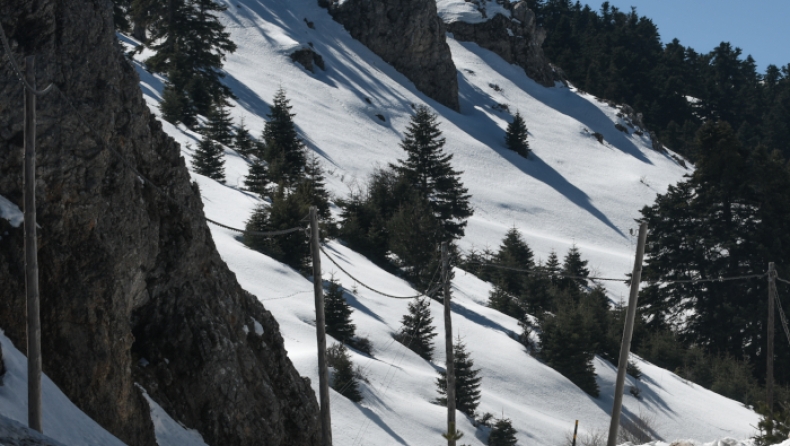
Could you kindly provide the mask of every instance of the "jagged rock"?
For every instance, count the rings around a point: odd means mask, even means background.
[[[0,415],[0,445],[7,446],[66,446],[61,443],[54,440],[15,421]]]
[[[659,140],[656,134],[652,130],[649,134],[651,141],[652,149],[659,152],[663,152],[662,153],[666,151],[663,145]]]
[[[334,19],[345,27],[353,37],[361,42],[413,82],[418,90],[442,104],[455,110],[459,110],[458,87],[456,70],[446,38],[446,29],[438,14],[435,0],[319,0],[320,5],[327,8]]]
[[[524,0],[513,3],[506,1],[501,5],[510,10],[512,18],[497,14],[486,21],[473,24],[460,21],[455,21],[447,24],[448,29],[453,35],[456,40],[474,42],[482,47],[492,51],[508,62],[516,64],[522,67],[530,78],[545,86],[553,86],[555,81],[562,80],[560,73],[554,70],[545,57],[541,46],[546,37],[546,30],[537,26],[534,13],[528,7]]]
[[[616,129],[628,135],[630,133],[626,127],[619,123],[615,123],[614,125]]]
[[[325,70],[325,64],[322,57],[313,50],[309,48],[305,48],[296,51],[291,54],[291,59],[301,65],[310,72],[314,72],[314,65],[317,66],[323,70]]]
[[[110,2],[86,0],[5,0],[0,3],[0,22],[10,39],[16,60],[35,53],[39,86],[54,82],[57,89],[38,99],[37,184],[43,363],[44,371],[78,407],[127,444],[153,446],[155,442],[148,406],[135,382],[178,421],[199,431],[211,445],[318,445],[317,403],[307,380],[299,376],[286,354],[276,321],[254,297],[242,290],[217,252],[205,221],[198,189],[192,184],[178,145],[166,134],[143,100],[136,71],[123,55],[114,34]],[[22,200],[23,90],[9,69],[0,70],[0,104],[20,104],[0,108],[0,194],[19,205]],[[0,326],[15,344],[25,348],[25,291],[22,228],[10,228],[0,241]],[[173,197],[179,206],[160,196],[128,169],[104,144],[115,149],[145,176]],[[265,328],[262,337],[244,330],[255,318]]]

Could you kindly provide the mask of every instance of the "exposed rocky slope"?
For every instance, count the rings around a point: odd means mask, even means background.
[[[455,110],[459,110],[458,87],[456,70],[446,39],[446,27],[438,15],[435,0],[328,0],[319,0],[319,4],[327,8],[334,19],[343,25],[353,37],[361,42],[411,80],[420,91],[439,102]]]
[[[546,37],[545,29],[537,26],[534,13],[528,6],[524,0],[513,3],[505,2],[501,5],[510,10],[512,17],[506,17],[501,14],[497,14],[480,23],[469,23],[462,21],[453,21],[447,24],[447,28],[453,35],[456,40],[474,42],[482,47],[492,51],[508,62],[521,66],[529,77],[545,86],[553,86],[555,80],[560,80],[560,78],[543,54],[542,45]]]
[[[176,419],[201,433],[207,443],[217,445],[317,445],[317,403],[308,383],[296,373],[285,351],[277,323],[255,298],[242,290],[217,253],[203,216],[199,192],[191,182],[177,143],[165,135],[143,101],[135,70],[125,61],[115,41],[109,2],[84,0],[8,0],[0,3],[0,21],[11,41],[17,61],[32,53],[37,56],[39,86],[54,82],[104,142],[96,141],[57,90],[38,100],[38,180],[37,187],[44,370],[79,407],[117,437],[132,445],[156,445],[148,407],[135,383],[139,383]],[[20,205],[22,200],[22,89],[10,70],[0,70],[0,194]],[[0,238],[0,282],[4,293],[0,302],[0,325],[17,346],[25,346],[23,230],[5,225],[9,235]],[[101,147],[105,144],[115,148],[141,172],[177,200],[179,207],[166,200],[122,165],[117,156]],[[254,319],[264,327],[263,335],[256,335]]]

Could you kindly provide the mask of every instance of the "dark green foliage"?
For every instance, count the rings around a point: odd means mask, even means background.
[[[642,278],[652,283],[643,288],[639,303],[652,331],[671,326],[680,314],[685,316],[684,324],[676,329],[682,344],[700,346],[709,355],[745,358],[752,367],[757,378],[765,375],[764,343],[767,285],[765,280],[757,279],[726,282],[656,284],[667,280],[739,276],[764,272],[769,262],[776,261],[780,276],[788,276],[790,271],[782,259],[790,258],[790,234],[785,227],[790,215],[790,172],[782,158],[759,148],[751,151],[744,149],[729,124],[709,121],[700,131],[697,140],[699,159],[696,170],[684,181],[658,197],[655,204],[641,210],[650,227],[646,251],[647,262]],[[776,347],[777,383],[790,383],[790,348]],[[776,343],[790,347],[780,337]]]
[[[437,117],[424,106],[418,106],[400,145],[407,154],[406,160],[400,160],[392,167],[411,184],[420,196],[428,201],[435,217],[442,224],[444,241],[463,237],[466,220],[473,212],[469,204],[470,197],[460,180],[460,172],[454,170],[451,164],[452,154],[446,154],[443,149],[445,141],[438,126]]]
[[[499,419],[494,423],[489,436],[488,443],[489,446],[515,446],[517,443],[516,435],[517,431],[513,428],[511,420],[506,418]]]
[[[250,191],[258,194],[262,196],[266,195],[268,191],[267,187],[270,183],[268,172],[268,166],[262,161],[256,158],[255,158],[250,165],[248,174],[245,179],[245,187]]]
[[[627,374],[638,380],[641,379],[642,375],[642,371],[641,370],[635,362],[629,360],[626,367]]]
[[[113,0],[113,20],[116,30],[127,34],[131,28],[131,24],[128,17],[128,12],[131,7],[131,3],[130,0]]]
[[[502,313],[517,319],[522,319],[527,313],[520,303],[519,299],[511,295],[498,285],[496,285],[489,295],[488,306]]]
[[[757,410],[761,417],[757,427],[761,432],[754,437],[756,446],[764,446],[780,444],[790,438],[790,406],[786,403],[782,402],[779,409],[773,411],[773,416],[770,415],[767,405],[764,403],[759,404]]]
[[[498,251],[493,258],[493,262],[502,266],[524,270],[532,270],[534,267],[533,253],[516,228],[511,228],[507,233],[500,246]],[[501,269],[497,269],[495,275],[494,282],[509,294],[517,296],[523,295],[526,291],[527,282],[526,280],[528,276],[522,272],[512,271]]]
[[[456,409],[472,417],[474,416],[481,396],[480,385],[482,378],[479,374],[481,369],[474,369],[474,363],[466,349],[466,345],[458,338],[454,344],[454,348],[455,384]],[[443,406],[447,406],[447,379],[446,371],[440,371],[436,383],[439,396],[436,401]]]
[[[326,333],[338,340],[344,342],[354,337],[356,327],[351,320],[352,309],[346,301],[344,297],[344,291],[340,284],[331,278],[324,297],[325,307],[325,317]]]
[[[409,313],[403,316],[401,330],[394,336],[398,341],[423,358],[429,361],[433,359],[433,338],[437,335],[435,332],[435,327],[431,325],[433,321],[429,308],[430,302],[428,299],[418,298],[408,304]]]
[[[585,322],[586,315],[581,306],[577,305],[571,297],[566,296],[558,303],[556,313],[552,316],[548,316],[543,320],[542,329],[540,357],[551,367],[566,377],[584,391],[593,396],[598,397],[599,389],[595,379],[595,373],[592,361],[595,355],[595,344],[591,336],[590,327]]]
[[[293,119],[295,115],[290,112],[292,108],[289,103],[284,90],[280,89],[275,95],[263,133],[264,158],[269,164],[270,175],[273,181],[279,184],[295,185],[301,177],[306,164],[306,155],[304,145],[298,135]]]
[[[192,162],[193,167],[197,173],[221,182],[225,182],[224,165],[224,151],[218,144],[211,140],[208,136],[204,135],[195,151]]]
[[[230,114],[227,109],[223,104],[211,106],[208,116],[208,121],[207,126],[203,129],[203,133],[207,135],[212,139],[229,147],[233,141],[232,121],[230,117]]]
[[[308,207],[293,194],[287,194],[281,186],[274,194],[270,206],[261,205],[256,208],[246,225],[243,238],[245,245],[286,264],[299,271],[307,271],[310,261],[310,253],[307,235],[301,231],[275,237],[266,237],[254,235],[249,232],[255,231],[260,232],[289,229],[295,227],[306,226],[302,220],[308,213]]]
[[[242,118],[233,140],[233,146],[241,155],[248,158],[255,154],[256,142],[251,136],[245,125],[244,118]]]
[[[168,81],[165,84],[163,91],[163,99],[160,105],[160,109],[165,120],[173,124],[182,123],[190,128],[196,124],[196,114],[190,104],[185,91],[176,87],[174,84]]]
[[[336,391],[353,402],[360,402],[363,398],[361,394],[350,356],[346,347],[341,343],[336,343],[327,349],[327,363],[333,370],[330,386]]]
[[[236,47],[215,14],[227,8],[211,0],[168,0],[164,1],[144,0],[135,0],[132,4],[132,17],[135,22],[150,32],[150,46],[156,53],[146,61],[147,67],[156,72],[168,75],[169,80],[184,102],[183,109],[189,113],[207,115],[213,105],[221,104],[232,95],[231,90],[221,83],[221,79],[225,75],[220,71],[226,54],[235,51]],[[186,124],[188,120],[182,119],[176,120]]]
[[[505,142],[508,149],[512,150],[524,157],[528,157],[530,151],[527,139],[528,135],[528,131],[524,120],[521,116],[519,112],[517,112],[512,122],[508,125],[505,138]]]
[[[389,235],[389,250],[397,256],[396,265],[400,267],[407,278],[417,284],[421,288],[428,287],[438,267],[439,255],[437,248],[440,242],[441,225],[432,214],[430,206],[424,199],[415,195],[412,200],[403,203],[391,218],[387,226],[387,231]]]
[[[331,216],[329,208],[329,194],[325,188],[323,170],[317,158],[312,156],[304,167],[302,175],[297,184],[295,193],[302,202],[309,206],[316,206],[318,216],[320,220],[328,220]]]
[[[585,260],[582,260],[580,250],[574,245],[569,250],[564,259],[561,272],[563,275],[581,277],[580,279],[561,279],[568,286],[573,283],[580,287],[587,287],[588,282],[585,278],[589,276],[589,271],[586,267],[589,261]]]

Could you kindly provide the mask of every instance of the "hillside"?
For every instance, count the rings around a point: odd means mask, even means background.
[[[353,38],[313,0],[265,1],[239,0],[222,2],[229,8],[221,17],[239,49],[227,59],[225,81],[237,97],[232,112],[235,123],[244,118],[253,135],[259,135],[272,98],[280,87],[287,92],[302,137],[327,171],[328,187],[338,198],[363,185],[371,171],[404,156],[398,145],[415,105],[424,103],[438,114],[455,167],[461,171],[475,210],[460,245],[461,250],[497,246],[509,227],[517,228],[541,260],[553,250],[562,255],[575,243],[596,275],[623,279],[632,266],[635,238],[629,234],[641,208],[689,172],[671,154],[654,151],[648,135],[639,135],[617,114],[621,111],[562,83],[548,89],[527,77],[523,69],[474,44],[447,38],[458,73],[460,113],[441,105],[419,92],[410,81]],[[369,382],[362,384],[364,401],[357,405],[332,392],[333,434],[337,445],[439,445],[446,410],[430,402],[437,396],[434,382],[445,361],[441,341],[433,364],[425,361],[393,340],[408,301],[385,298],[361,287],[331,264],[335,261],[361,281],[389,294],[408,295],[416,293],[406,282],[386,272],[337,241],[329,241],[327,251],[333,258],[322,258],[325,280],[333,275],[345,286],[358,333],[369,337],[374,346],[373,357],[355,352],[351,355]],[[591,398],[558,373],[531,357],[513,337],[521,331],[516,320],[485,307],[491,285],[461,270],[454,271],[454,329],[465,342],[483,377],[480,411],[512,419],[521,444],[560,445],[578,418],[582,433],[607,429],[615,371],[609,363],[595,359],[601,398]],[[707,442],[726,437],[744,439],[752,435],[758,416],[747,408],[636,358],[644,374],[640,382],[628,381],[641,389],[641,399],[625,395],[625,417],[649,416],[657,438],[670,442],[684,437]],[[318,381],[311,282],[292,269],[244,246],[234,232],[212,226],[211,234],[221,256],[244,289],[254,294],[278,321],[287,353],[300,375],[309,377],[316,394]],[[226,185],[190,172],[200,190],[207,218],[241,228],[261,199],[241,189],[249,163],[231,149],[226,149]],[[504,129],[512,116],[497,103],[524,115],[530,134],[531,157],[524,159],[504,148]],[[142,62],[150,53],[135,55],[142,93],[152,112],[158,116],[164,80],[147,72]],[[163,122],[163,130],[179,142],[188,167],[199,135],[183,127]],[[290,59],[291,52],[309,47],[322,56],[326,68],[310,72]],[[461,416],[459,429],[466,433],[462,443],[484,446],[486,435]],[[618,302],[628,291],[621,282],[604,282],[611,299]],[[0,414],[19,421],[24,411],[0,405]],[[156,421],[158,444],[187,444],[164,440],[169,430]],[[431,306],[434,324],[441,331],[441,307]],[[66,428],[54,428],[53,438],[67,443]],[[128,49],[136,43],[122,34],[118,38]],[[624,124],[627,134],[614,127]],[[592,134],[602,134],[602,144]]]

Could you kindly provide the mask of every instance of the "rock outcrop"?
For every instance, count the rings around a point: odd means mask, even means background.
[[[455,110],[459,108],[457,73],[446,38],[446,27],[438,15],[435,0],[318,0],[320,5],[327,8],[334,19],[345,27],[353,37],[361,42],[413,82],[418,90],[442,104]]]
[[[0,416],[0,445],[7,446],[66,446],[61,443],[54,440],[24,426],[22,424],[8,418]]]
[[[474,42],[482,47],[492,51],[508,62],[516,64],[522,67],[530,78],[545,86],[553,86],[556,80],[561,80],[559,75],[551,66],[544,55],[542,45],[546,35],[545,29],[537,26],[534,13],[528,6],[524,0],[513,3],[509,1],[503,2],[502,6],[510,10],[511,17],[506,17],[501,14],[497,14],[480,23],[473,24],[460,21],[455,21],[447,24],[448,29],[456,40]]]
[[[166,135],[143,101],[135,68],[123,57],[113,31],[111,2],[87,0],[5,0],[0,3],[0,19],[19,62],[26,55],[36,55],[38,86],[54,82],[56,89],[38,99],[37,184],[43,361],[44,370],[74,403],[114,435],[130,445],[156,445],[148,407],[136,382],[181,424],[198,430],[209,445],[318,445],[317,403],[307,380],[300,377],[287,356],[277,323],[255,298],[243,290],[217,252],[205,221],[198,189],[192,184],[178,145]],[[22,201],[23,89],[8,68],[0,71],[0,194],[19,205]],[[18,346],[25,346],[23,229],[8,227],[0,240],[0,326]],[[179,204],[166,200],[134,174],[107,147],[111,147]],[[256,321],[265,329],[262,336],[250,329]]]

